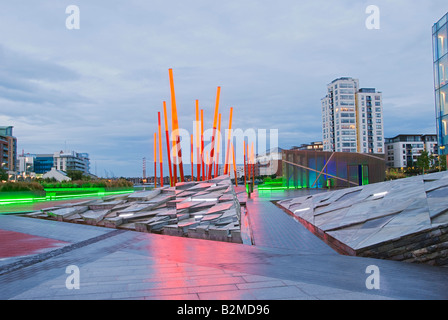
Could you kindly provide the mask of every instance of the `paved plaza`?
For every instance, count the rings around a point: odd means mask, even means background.
[[[249,300],[298,299],[302,300],[361,299],[369,300],[386,299],[448,299],[448,269],[425,265],[340,255],[270,201],[289,198],[300,195],[286,192],[276,193],[259,191],[247,200],[248,221],[251,227],[254,245],[240,244],[162,235],[8,215],[0,216],[0,235],[3,243],[0,252],[0,299],[82,299]],[[366,270],[372,265],[377,267],[379,272],[379,289],[368,289],[366,285],[370,275]],[[79,289],[71,288],[73,274],[68,266],[75,266],[79,272]]]

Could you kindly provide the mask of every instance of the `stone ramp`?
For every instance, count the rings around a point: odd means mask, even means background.
[[[345,189],[309,196],[280,200],[277,204],[297,219],[313,233],[317,235],[339,252],[344,254],[419,263],[427,263],[433,265],[448,265],[448,172],[440,172],[425,175]]]

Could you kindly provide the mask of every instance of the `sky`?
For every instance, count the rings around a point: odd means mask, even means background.
[[[168,69],[173,69],[180,127],[192,133],[196,98],[204,111],[207,129],[212,126],[217,86],[221,87],[220,106],[223,128],[228,125],[229,111],[233,107],[232,128],[278,130],[278,145],[283,148],[322,140],[322,119],[320,101],[326,94],[326,85],[338,77],[351,77],[359,79],[360,87],[375,88],[383,93],[385,138],[401,134],[436,134],[432,56],[432,27],[448,10],[448,2],[444,0],[372,0],[368,1],[328,0],[304,1],[300,0],[188,1],[171,0],[155,1],[22,0],[0,2],[0,126],[13,126],[19,153],[50,153],[66,150],[89,153],[92,173],[102,176],[137,177],[142,175],[142,158],[148,159],[148,176],[153,172],[153,135],[157,130],[157,112],[162,111],[163,100],[170,106],[170,91]],[[374,4],[379,10],[379,29],[367,29],[366,22],[370,15],[365,9]],[[67,28],[66,20],[72,21],[65,8],[75,4],[79,9],[79,29]]]

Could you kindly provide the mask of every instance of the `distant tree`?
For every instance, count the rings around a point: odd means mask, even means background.
[[[447,170],[447,159],[446,155],[441,155],[440,158],[440,162],[441,170]]]
[[[8,179],[8,175],[5,169],[1,168],[0,169],[0,181],[4,180],[7,181]]]
[[[431,159],[428,152],[426,151],[422,151],[421,155],[417,158],[416,166],[421,170],[424,175],[426,171],[430,169],[431,161]]]
[[[83,179],[83,172],[78,170],[67,170],[67,172],[66,173],[69,178],[71,178],[72,181],[81,180]]]

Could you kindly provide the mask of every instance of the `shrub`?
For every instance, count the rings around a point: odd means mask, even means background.
[[[0,183],[0,192],[7,192],[26,191],[43,191],[44,187],[40,184],[35,182],[8,182],[4,183]]]

